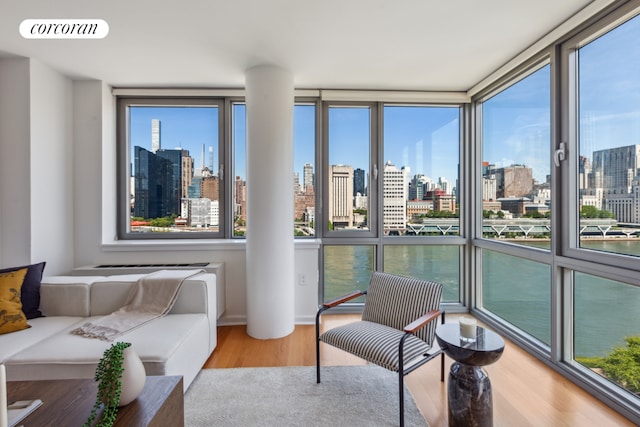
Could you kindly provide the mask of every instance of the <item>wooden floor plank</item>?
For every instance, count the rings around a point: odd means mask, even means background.
[[[498,362],[485,368],[493,386],[494,418],[495,427],[529,426],[534,427],[585,427],[592,426],[633,427],[632,423],[545,365],[527,352],[507,340],[504,354]],[[315,362],[315,328],[311,325],[297,325],[293,333],[283,338],[270,340],[259,340],[248,336],[244,325],[218,327],[218,345],[203,368],[267,367],[278,366],[313,366]],[[452,361],[447,357],[445,368],[445,382],[440,382],[440,362],[434,360],[407,376],[405,381],[421,412],[432,427],[448,427],[446,377]],[[322,344],[321,365],[361,365],[367,362],[329,346]],[[331,328],[358,319],[358,315],[336,315],[324,314],[323,319],[323,328]],[[448,316],[447,321],[455,321],[455,316]]]

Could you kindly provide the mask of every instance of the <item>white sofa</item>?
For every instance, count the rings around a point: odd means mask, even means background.
[[[52,276],[43,278],[40,290],[40,309],[45,317],[27,320],[30,328],[16,332],[0,335],[0,363],[5,364],[7,372],[7,380],[28,380],[82,378],[94,378],[97,363],[103,353],[112,343],[71,334],[71,330],[90,320],[109,314],[122,306],[131,288],[143,274],[107,276]],[[147,375],[182,375],[185,392],[217,344],[216,322],[224,310],[224,289],[216,280],[216,275],[211,273],[200,273],[184,281],[174,306],[169,314],[139,327],[116,338],[114,342],[123,341],[130,343],[143,362]]]

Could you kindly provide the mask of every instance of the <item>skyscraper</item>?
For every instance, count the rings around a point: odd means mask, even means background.
[[[383,223],[385,232],[396,231],[402,231],[406,229],[406,204],[407,196],[405,183],[406,181],[406,170],[398,168],[390,162],[387,162],[384,167],[383,176]]]
[[[177,181],[174,177],[174,166],[171,160],[157,155],[139,146],[134,146],[134,153],[135,174],[134,178],[136,197],[133,216],[147,218],[158,218],[180,213],[179,187],[180,177],[179,172]]]
[[[151,152],[156,153],[161,147],[161,124],[159,119],[152,119],[151,124],[152,129],[151,136]]]
[[[365,170],[358,168],[353,171],[353,194],[355,195],[359,193],[362,195],[366,195],[365,174]]]
[[[312,164],[306,163],[303,168],[303,187],[304,185],[303,191],[307,192],[309,188],[310,187],[314,187],[313,168]]]
[[[353,227],[353,191],[354,171],[352,166],[342,165],[331,165],[329,173],[329,219],[333,224],[334,228]]]
[[[165,178],[165,185],[168,185],[164,192],[165,200],[162,201],[166,205],[164,217],[174,214],[179,216],[181,212],[180,205],[182,195],[182,164],[183,150],[179,149],[160,149],[156,152],[156,156],[167,160],[166,164],[168,169],[161,172]]]
[[[189,155],[189,151],[182,149],[181,170],[181,191],[180,198],[188,198],[188,189],[192,182],[194,174],[194,159]]]

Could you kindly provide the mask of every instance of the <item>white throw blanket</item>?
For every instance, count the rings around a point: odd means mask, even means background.
[[[150,321],[168,314],[175,302],[179,291],[184,280],[196,274],[203,272],[205,270],[162,270],[142,276],[134,286],[128,296],[124,306],[109,315],[97,319],[71,331],[72,334],[109,341],[113,341],[118,336]]]

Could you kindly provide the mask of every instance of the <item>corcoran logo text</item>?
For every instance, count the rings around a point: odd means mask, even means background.
[[[19,29],[20,33],[24,38],[31,39],[101,39],[107,36],[109,29],[107,22],[101,19],[25,19],[20,25]]]

